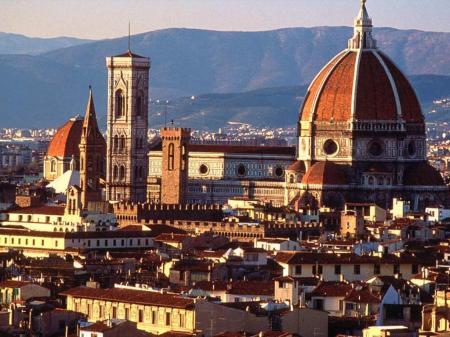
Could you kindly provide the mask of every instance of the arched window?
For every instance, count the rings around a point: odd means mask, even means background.
[[[137,166],[135,166],[134,171],[134,175],[135,179],[138,179],[139,177],[138,173],[139,171],[139,167]]]
[[[143,92],[141,91],[139,91],[136,98],[136,114],[137,116],[141,116],[143,114],[144,110],[144,101]]]
[[[122,182],[125,178],[125,168],[122,164],[122,166],[120,166],[119,174],[119,178]]]
[[[113,172],[113,180],[117,180],[118,176],[118,166],[116,165],[114,165]]]
[[[174,170],[174,143],[170,143],[168,147],[168,170]]]
[[[118,151],[119,141],[118,137],[119,136],[115,135],[113,141],[113,152],[117,152]]]
[[[116,91],[115,97],[116,113],[117,117],[120,117],[124,115],[125,113],[125,99],[123,91],[120,89]]]
[[[50,165],[50,171],[52,172],[56,172],[56,165],[57,167],[56,160],[54,159],[52,159]]]
[[[124,152],[125,150],[125,136],[122,135],[120,138],[119,151],[120,152]]]

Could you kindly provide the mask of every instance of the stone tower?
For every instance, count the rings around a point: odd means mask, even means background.
[[[182,128],[165,128],[167,127],[161,129],[162,149],[162,166],[161,189],[161,197],[160,199],[162,204],[181,204],[185,203],[185,195],[187,191],[188,171],[188,146],[190,139],[190,129]]]
[[[84,209],[88,208],[88,201],[102,201],[102,190],[100,184],[100,180],[105,178],[105,168],[106,146],[105,141],[98,127],[94,104],[92,91],[90,88],[89,96],[82,128],[81,137],[79,146],[80,158],[80,170],[81,204]]]
[[[108,70],[108,104],[107,127],[107,159],[106,192],[107,200],[113,201],[126,200],[134,202],[144,202],[146,198],[146,182],[148,171],[147,146],[148,112],[148,95],[150,62],[149,58],[137,55],[128,50],[126,53],[106,59]]]

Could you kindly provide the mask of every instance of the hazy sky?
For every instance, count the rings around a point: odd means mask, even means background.
[[[358,10],[360,0],[0,0],[0,31],[43,37],[68,36],[99,39],[127,35],[128,20],[131,20],[132,34],[170,27],[183,27],[222,30],[240,30],[249,31],[301,26],[340,25],[352,25],[352,21]],[[433,31],[450,31],[450,0],[368,0],[367,6],[376,26],[388,26],[400,28],[410,28]]]

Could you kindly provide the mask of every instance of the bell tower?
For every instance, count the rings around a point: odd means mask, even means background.
[[[87,210],[89,201],[102,201],[102,189],[99,182],[104,179],[104,165],[106,149],[105,141],[98,127],[92,91],[91,87],[89,87],[89,96],[83,123],[81,138],[79,146],[80,158],[80,177],[81,197],[80,201],[83,208]]]
[[[106,192],[107,200],[112,201],[128,200],[134,202],[146,202],[146,182],[148,171],[147,146],[149,74],[150,62],[149,58],[136,55],[129,50],[123,54],[106,58],[108,73],[108,102],[107,125],[107,159]]]

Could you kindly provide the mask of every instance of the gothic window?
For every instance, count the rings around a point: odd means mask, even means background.
[[[118,166],[116,165],[114,165],[113,172],[113,180],[117,180],[118,176]]]
[[[125,168],[122,164],[122,166],[120,166],[119,173],[119,180],[121,181],[125,179]]]
[[[54,160],[51,160],[50,167],[50,171],[54,173],[55,171],[56,173],[56,160],[52,159]]]
[[[174,163],[175,159],[174,148],[174,143],[170,143],[168,146],[168,170],[174,170]]]
[[[368,183],[369,185],[373,185],[374,183],[374,177],[370,176],[368,179]]]
[[[124,152],[125,150],[125,136],[122,135],[120,138],[119,148],[119,152]]]
[[[139,91],[136,100],[136,115],[140,116],[143,114],[144,110],[144,101],[143,92],[141,91]]]
[[[116,113],[117,117],[120,117],[124,115],[125,113],[125,99],[123,91],[120,89],[116,91],[115,97],[116,109]]]
[[[115,135],[113,141],[113,152],[117,152],[118,151],[119,141],[118,137],[119,136]]]

